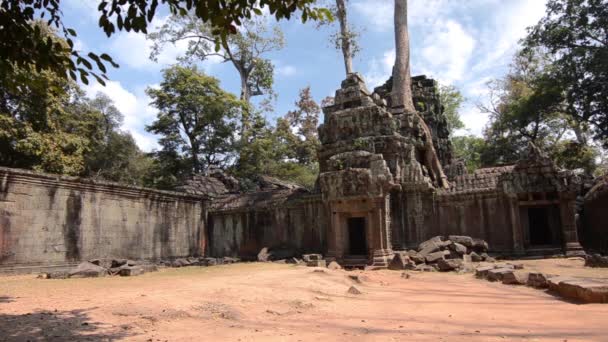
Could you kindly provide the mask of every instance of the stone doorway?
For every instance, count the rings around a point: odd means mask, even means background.
[[[525,208],[525,215],[523,218],[527,245],[532,248],[537,247],[559,246],[561,242],[561,238],[560,234],[561,230],[561,223],[559,219],[559,209],[557,206],[549,205],[547,206],[531,206]]]
[[[366,225],[366,221],[365,217],[351,217],[347,219],[347,229],[348,233],[349,249],[348,254],[353,255],[368,255],[367,248]]]

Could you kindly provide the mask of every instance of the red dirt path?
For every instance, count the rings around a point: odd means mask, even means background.
[[[386,271],[351,272],[326,270],[317,272],[310,268],[285,265],[254,263],[201,268],[167,269],[133,278],[110,277],[95,279],[44,280],[31,275],[0,277],[0,341],[53,340],[57,341],[106,340],[151,341],[468,341],[608,341],[608,304],[573,304],[532,288],[510,286],[478,280],[469,274],[411,273],[411,279],[401,279],[400,272]],[[350,296],[346,290],[353,284],[364,294]],[[365,281],[357,285],[347,274],[360,274]]]

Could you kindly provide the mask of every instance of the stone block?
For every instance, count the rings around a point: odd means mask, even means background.
[[[322,255],[320,254],[303,254],[302,257],[303,261],[307,263],[311,261],[317,261],[322,259]]]
[[[412,261],[406,253],[398,252],[396,253],[395,253],[393,258],[389,264],[387,269],[394,270],[403,270],[414,269],[416,265],[416,263]]]
[[[133,266],[123,265],[120,270],[118,274],[121,276],[135,276],[140,275],[145,273],[145,269],[143,267],[139,266]]]
[[[529,273],[527,272],[516,271],[512,272],[507,272],[503,274],[502,282],[503,284],[514,285],[526,285],[528,281]]]
[[[408,257],[409,255],[410,260],[414,261],[417,264],[425,263],[425,257],[414,250],[408,250],[407,253]]]
[[[325,260],[313,260],[306,262],[306,264],[309,267],[326,267],[326,265],[327,265]]]
[[[559,292],[559,283],[563,281],[571,281],[575,280],[574,278],[565,276],[555,276],[547,279],[547,283],[549,290],[556,292]]]
[[[431,253],[426,256],[425,258],[427,263],[432,263],[436,262],[441,259],[444,259],[445,256],[450,254],[449,251],[440,251],[432,253]]]
[[[506,273],[513,273],[514,271],[513,269],[509,268],[495,268],[497,269],[492,269],[487,272],[486,280],[491,281],[502,281],[503,278]]]
[[[467,253],[467,247],[461,244],[456,242],[452,242],[448,247],[453,251],[460,255],[461,256]]]
[[[440,246],[439,243],[443,242],[443,238],[440,236],[436,236],[419,244],[418,249],[418,251],[427,250],[425,249],[432,248],[437,248],[437,250]],[[435,250],[432,251],[428,253],[431,253],[435,251]]]
[[[439,259],[437,263],[439,270],[444,272],[449,271],[456,270],[462,267],[463,265],[463,260],[461,259],[447,259],[449,260],[443,259]]]
[[[469,255],[471,259],[472,262],[479,262],[483,261],[482,257],[478,254],[475,252],[471,252]]]
[[[343,268],[335,261],[332,261],[328,264],[327,268],[333,270],[338,270]]]
[[[72,278],[98,277],[106,276],[108,274],[108,270],[100,266],[93,264],[89,262],[82,262],[75,268],[69,272],[69,277]]]
[[[528,278],[527,285],[532,287],[539,288],[547,288],[548,284],[546,276],[542,273],[536,272],[533,272],[529,273]]]
[[[465,247],[472,248],[474,244],[473,238],[467,236],[451,235],[447,238],[453,242],[458,243],[465,246]]]
[[[562,297],[578,300],[587,303],[608,303],[608,281],[604,280],[586,279],[574,279],[572,280],[563,280],[558,283],[557,291]]]

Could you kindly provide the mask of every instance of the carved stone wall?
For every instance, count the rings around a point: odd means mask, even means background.
[[[205,197],[189,196],[172,192],[160,191],[76,178],[37,173],[21,170],[0,168],[0,267],[15,266],[45,266],[62,265],[97,258],[161,259],[203,254],[205,247]]]

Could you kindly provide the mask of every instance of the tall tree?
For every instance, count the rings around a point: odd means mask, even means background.
[[[407,0],[395,0],[394,13],[395,44],[396,50],[396,57],[393,69],[392,105],[396,107],[404,107],[405,112],[415,113],[415,109],[412,98],[412,92],[410,66],[410,52],[409,41]]]
[[[394,13],[396,56],[395,63],[393,69],[393,80],[391,98],[392,106],[397,108],[402,107],[405,113],[413,114],[418,117],[418,120],[425,136],[425,159],[424,163],[432,174],[437,184],[441,187],[447,187],[448,183],[440,162],[433,146],[431,133],[428,127],[424,121],[416,111],[413,103],[411,75],[410,72],[410,56],[409,39],[407,15],[407,0],[395,0]]]
[[[595,132],[595,138],[608,147],[608,28],[608,0],[548,0],[546,14],[534,27],[530,28],[528,35],[524,40],[526,50],[544,49],[554,60],[551,64],[551,68],[547,70],[547,76],[555,86],[558,86],[565,96],[565,113],[578,121],[591,125]],[[561,103],[561,98],[555,100]]]
[[[343,55],[344,59],[345,69],[347,75],[353,72],[352,60],[354,51],[351,47],[353,44],[352,30],[349,28],[345,0],[336,0],[337,14],[340,26],[340,45]]]
[[[460,118],[459,112],[458,112],[464,101],[464,98],[461,92],[455,87],[451,85],[440,85],[438,90],[441,104],[444,108],[444,114],[446,117],[448,124],[448,130],[452,136],[456,130],[466,127]]]
[[[147,88],[147,94],[153,99],[152,103],[159,111],[156,120],[146,128],[150,132],[161,135],[160,143],[164,153],[173,154],[186,159],[189,173],[199,173],[211,166],[224,167],[232,161],[235,151],[235,131],[237,124],[235,119],[244,108],[244,104],[231,94],[222,90],[217,79],[203,74],[194,67],[173,66],[163,71],[163,79],[159,89]]]
[[[103,85],[107,64],[118,67],[107,54],[84,53],[76,49],[73,40],[77,35],[75,30],[66,26],[63,21],[62,2],[58,0],[7,0],[0,3],[0,74],[7,74],[15,67],[34,66],[37,70],[50,69],[60,77],[71,76],[75,81],[78,76],[84,83],[88,82],[88,77],[93,76]],[[148,26],[154,18],[160,6],[173,15],[184,15],[191,12],[211,26],[219,42],[225,41],[230,34],[236,33],[243,20],[263,14],[262,10],[268,8],[270,14],[277,19],[290,19],[294,13],[301,13],[301,21],[330,18],[331,14],[326,9],[315,7],[315,0],[296,0],[287,2],[282,0],[242,0],[228,1],[206,0],[100,0],[97,9],[98,23],[108,37],[115,33],[117,29],[122,30],[147,33]],[[45,36],[38,27],[30,23],[37,19],[44,20],[51,26],[57,29],[66,41],[67,45],[58,44]]]

